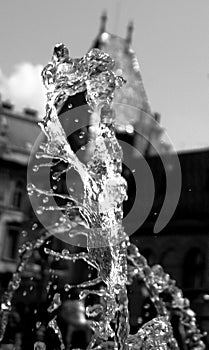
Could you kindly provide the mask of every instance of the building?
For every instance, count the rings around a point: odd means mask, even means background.
[[[40,132],[37,122],[37,114],[34,110],[27,108],[21,113],[17,113],[11,103],[2,101],[0,105],[0,157],[1,161],[0,178],[0,265],[1,283],[0,288],[5,286],[8,281],[8,277],[15,271],[18,253],[18,247],[20,238],[20,234],[23,228],[23,223],[28,220],[32,215],[26,189],[27,183],[27,166],[32,146]]]
[[[132,143],[142,155],[155,154],[158,152],[163,153],[169,151],[169,146],[161,143],[161,137],[164,131],[160,124],[160,114],[152,112],[150,104],[144,85],[139,63],[136,55],[132,47],[132,38],[134,27],[131,21],[128,26],[126,38],[122,38],[110,33],[106,29],[107,15],[104,13],[101,18],[100,31],[93,43],[93,47],[99,48],[108,53],[114,59],[115,63],[114,71],[118,75],[122,75],[126,82],[120,90],[116,92],[116,95],[114,100],[116,113],[116,128],[118,137],[124,141]]]
[[[209,218],[208,214],[209,202],[209,166],[208,162],[209,156],[209,149],[204,149],[198,151],[182,152],[178,153],[179,160],[182,174],[182,184],[180,196],[175,212],[167,225],[158,233],[154,235],[154,226],[158,215],[161,210],[166,191],[166,185],[165,170],[162,163],[162,157],[154,156],[147,158],[148,165],[152,171],[155,183],[155,195],[153,205],[149,215],[143,224],[131,237],[131,241],[135,243],[139,248],[141,252],[147,259],[150,265],[157,264],[161,264],[166,272],[175,280],[177,285],[183,290],[185,296],[190,299],[192,307],[197,314],[197,318],[201,326],[205,331],[209,331],[209,241],[208,237],[209,229]],[[171,153],[163,156],[167,158],[167,162],[170,166],[170,171],[175,174],[175,169],[174,154]],[[171,191],[169,200],[172,204],[173,194]],[[169,211],[169,204],[167,208],[167,214]]]

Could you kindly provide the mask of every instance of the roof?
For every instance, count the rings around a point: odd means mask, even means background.
[[[151,109],[146,92],[144,86],[141,73],[139,64],[136,55],[130,45],[130,42],[122,38],[107,32],[101,32],[97,38],[93,46],[99,48],[104,51],[108,53],[115,62],[114,72],[118,75],[122,75],[126,79],[126,83],[116,94],[114,101],[116,103],[124,104],[126,105],[136,107],[131,109],[128,113],[128,108],[122,109],[122,106],[119,110],[118,116],[119,122],[125,125],[128,124],[135,124],[141,117],[142,111],[151,116]]]
[[[166,152],[170,149],[170,145],[162,146],[161,142],[161,136],[163,133],[163,129],[160,124],[160,115],[152,112],[143,81],[140,66],[136,55],[131,46],[131,38],[133,30],[133,25],[129,24],[127,32],[127,36],[125,39],[109,33],[105,29],[106,16],[102,16],[102,20],[100,32],[95,41],[93,46],[101,49],[110,55],[115,62],[114,72],[118,75],[124,76],[122,77],[126,79],[126,84],[116,92],[114,100],[114,108],[116,112],[116,129],[118,133],[130,133],[129,127],[132,125],[135,131],[134,140],[134,145],[140,154],[156,154],[156,149],[162,153]],[[156,114],[159,117],[156,119]]]

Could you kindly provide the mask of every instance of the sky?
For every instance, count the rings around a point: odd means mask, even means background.
[[[43,89],[41,83],[40,73],[42,68],[50,59],[53,48],[56,43],[62,42],[68,46],[73,57],[83,56],[90,47],[98,32],[102,11],[107,10],[108,16],[107,31],[122,37],[126,36],[127,25],[131,19],[134,23],[133,41],[132,46],[137,55],[140,65],[145,88],[153,111],[161,113],[161,122],[176,149],[185,150],[209,147],[209,0],[110,0],[106,1],[96,0],[0,0],[0,92],[4,99],[9,99],[15,104],[17,109],[27,106],[38,108],[43,114]]]

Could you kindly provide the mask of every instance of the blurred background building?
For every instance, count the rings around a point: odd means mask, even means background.
[[[209,242],[208,238],[209,220],[208,214],[209,202],[209,149],[178,153],[182,174],[182,188],[178,205],[174,214],[168,225],[157,236],[153,232],[154,224],[162,206],[166,190],[166,177],[162,159],[165,158],[171,173],[175,171],[174,153],[168,144],[162,142],[163,129],[160,125],[160,114],[152,112],[144,86],[138,62],[131,46],[131,40],[133,25],[129,24],[127,31],[127,37],[123,39],[111,34],[106,31],[106,15],[102,15],[100,33],[92,45],[107,52],[116,60],[115,72],[124,76],[128,82],[116,97],[116,109],[120,117],[117,121],[116,131],[119,139],[137,148],[145,158],[152,172],[155,183],[155,193],[154,202],[149,215],[143,224],[131,237],[131,241],[135,243],[151,265],[160,263],[183,290],[185,294],[191,301],[201,327],[205,330],[209,330],[209,278],[208,274],[209,258]],[[0,179],[0,291],[5,290],[10,277],[14,273],[18,258],[18,246],[24,235],[25,226],[35,219],[26,191],[27,179],[27,166],[32,146],[41,131],[38,125],[38,116],[35,110],[27,108],[21,113],[17,113],[11,102],[1,101],[0,106],[0,158],[1,162]],[[140,323],[142,305],[138,302],[141,286],[135,282],[129,292],[130,298],[131,326],[136,327]],[[43,283],[44,270],[41,254],[30,266],[25,273],[25,284],[30,277],[32,283]],[[131,169],[123,169],[123,173],[128,182],[129,201],[124,204],[125,215],[131,210],[135,196],[135,188],[134,181],[131,175]],[[73,106],[72,110],[76,107],[86,103],[81,95],[77,97],[69,98],[59,111],[61,115],[68,109],[69,102]],[[140,170],[141,157],[136,157],[133,150],[131,156],[136,168]],[[33,297],[27,299],[34,301],[37,296],[41,299],[43,290],[39,288],[38,293],[34,284]],[[72,138],[68,140],[75,149],[81,146],[79,138]],[[68,120],[67,126],[70,130],[72,118]],[[25,302],[19,293],[19,302]],[[82,271],[84,266],[78,267],[78,271]],[[85,116],[90,125],[89,115]],[[75,272],[74,281],[79,272]],[[59,266],[53,267],[62,270]],[[22,285],[22,290],[27,289]]]
[[[0,253],[1,261],[0,265],[1,283],[3,286],[5,283],[5,276],[14,272],[16,267],[16,263],[18,256],[18,247],[23,223],[28,220],[31,214],[28,209],[30,206],[26,190],[27,180],[27,166],[32,146],[40,132],[37,122],[37,111],[27,108],[21,113],[16,112],[13,105],[9,102],[1,101],[0,106],[0,157],[1,161],[0,178],[0,228],[1,232],[0,237]]]

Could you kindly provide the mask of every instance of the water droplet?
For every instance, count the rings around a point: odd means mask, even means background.
[[[34,192],[35,191],[28,191],[28,196],[32,196]]]
[[[59,172],[55,172],[52,176],[52,178],[53,180],[57,180],[61,174]]]
[[[70,288],[69,284],[67,284],[64,286],[64,290],[67,292],[71,289]]]
[[[135,173],[136,171],[136,169],[132,169],[132,173]]]
[[[43,203],[47,203],[49,200],[49,198],[48,197],[44,197],[43,199]]]
[[[28,232],[24,230],[22,232],[22,236],[25,237],[28,235]]]
[[[39,322],[36,322],[36,327],[37,329],[40,328],[41,324],[40,320]]]
[[[76,118],[75,121],[75,123],[78,123],[79,121],[80,120]]]
[[[45,151],[46,147],[46,144],[45,143],[41,143],[39,147],[41,149]]]
[[[67,257],[69,255],[69,251],[67,249],[63,249],[62,251],[62,255]]]
[[[31,183],[30,182],[27,186],[27,190],[29,190],[29,191],[34,189],[36,187]]]
[[[68,104],[68,109],[70,109],[74,106],[72,104]]]
[[[27,295],[27,291],[23,291],[23,294],[21,295],[26,296]]]
[[[41,206],[37,208],[39,209],[36,210],[36,212],[38,215],[42,215],[44,210],[44,207]]]
[[[37,158],[35,159],[40,159],[42,156],[43,155],[42,152],[37,152],[35,156]]]
[[[59,219],[59,221],[65,223],[67,220],[68,219],[64,216],[61,216]]]
[[[1,304],[1,309],[6,311],[7,309],[9,311],[11,307],[11,303],[8,301],[4,302]]]
[[[53,188],[53,190],[57,190],[57,185],[55,185],[51,188]]]
[[[36,224],[35,222],[32,226],[32,230],[35,230],[38,226],[37,222]]]
[[[84,138],[85,134],[85,132],[81,131],[79,135],[80,140],[81,139]]]
[[[34,165],[33,170],[35,172],[37,172],[39,170],[39,166],[38,165]]]
[[[27,186],[28,195],[30,196],[34,193],[34,189],[36,187],[31,183],[30,182]]]

